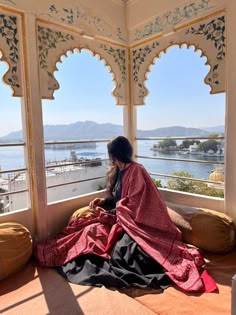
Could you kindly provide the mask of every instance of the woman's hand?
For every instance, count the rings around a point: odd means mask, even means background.
[[[94,214],[97,216],[99,216],[101,212],[104,212],[104,209],[101,207],[97,206],[97,207],[93,209]]]
[[[105,198],[95,198],[94,200],[89,203],[89,208],[92,210],[96,210],[96,207],[101,206],[105,203]]]

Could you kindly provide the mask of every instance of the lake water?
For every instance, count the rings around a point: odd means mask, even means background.
[[[194,178],[208,179],[212,170],[216,168],[215,162],[223,161],[225,159],[218,157],[202,157],[198,155],[192,155],[188,154],[184,155],[180,155],[177,153],[163,153],[151,150],[154,141],[138,141],[138,155],[144,155],[152,157],[177,158],[181,159],[208,160],[214,162],[211,164],[207,164],[193,163],[178,161],[154,160],[142,159],[138,159],[138,162],[144,165],[148,171],[158,173],[171,175],[175,172],[179,172],[183,171],[192,174]],[[19,147],[0,147],[0,165],[2,171],[11,169],[22,168],[24,167],[23,148]],[[107,154],[106,143],[98,143],[95,149],[82,149],[76,150],[77,157],[92,158],[98,157],[101,158],[108,158]],[[60,150],[46,149],[45,152],[46,161],[55,162],[53,161],[70,160],[71,150]]]

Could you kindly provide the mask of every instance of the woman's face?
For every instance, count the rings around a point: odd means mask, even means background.
[[[111,163],[113,166],[117,166],[117,164],[118,160],[111,155],[109,153],[109,158]]]

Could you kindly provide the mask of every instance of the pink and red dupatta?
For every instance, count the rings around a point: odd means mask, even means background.
[[[109,259],[113,247],[123,229],[134,240],[138,243],[141,248],[160,264],[161,264],[169,277],[181,288],[186,291],[199,292],[214,292],[217,288],[216,283],[204,268],[204,260],[196,249],[188,249],[182,241],[181,233],[178,229],[172,222],[169,217],[165,203],[159,191],[143,166],[133,161],[124,172],[122,184],[122,198],[117,204],[117,216],[110,215],[106,213],[101,213],[98,217],[90,219],[82,218],[73,219],[68,226],[56,237],[35,244],[34,253],[36,257],[41,265],[50,266],[62,265],[67,262],[80,255],[89,254],[94,254]]]

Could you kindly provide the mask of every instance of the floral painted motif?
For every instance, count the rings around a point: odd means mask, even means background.
[[[88,16],[82,9],[78,8],[78,7],[74,9],[70,8],[62,8],[61,11],[57,9],[55,5],[51,5],[49,8],[50,12],[56,14],[62,13],[60,14],[62,15],[60,18],[61,22],[63,22],[69,24],[74,24],[77,19],[83,20],[89,24],[93,24],[97,30],[98,31],[103,31],[104,29],[103,23],[100,17],[94,16]]]
[[[217,73],[218,67],[220,65],[217,64],[213,66],[212,72],[212,76],[209,78],[208,79],[209,82],[213,84],[217,84],[217,86],[220,82],[219,83],[219,78],[218,78],[219,76],[218,71]]]
[[[208,4],[212,1],[210,0],[202,0],[199,2],[193,2],[183,7],[176,7],[173,11],[169,11],[162,15],[157,17],[153,20],[147,24],[146,24],[140,29],[135,30],[134,35],[134,42],[148,37],[149,36],[162,32],[167,26],[174,26],[184,21],[197,16],[201,13],[210,10],[215,7]]]
[[[17,18],[13,16],[9,16],[1,14],[0,15],[0,35],[6,42],[9,48],[10,53],[9,55],[9,59],[10,59],[13,66],[11,68],[11,75],[7,80],[8,84],[9,83],[13,88],[14,86],[18,88],[20,87],[19,83],[19,79],[17,75],[18,60],[19,58],[18,49],[17,28]]]
[[[116,33],[117,38],[124,42],[126,42],[126,41],[123,37],[121,28],[119,27],[117,27],[117,35]]]
[[[105,44],[101,44],[100,48],[101,48],[105,51],[110,55],[113,57],[114,61],[118,66],[120,70],[121,74],[121,79],[123,83],[126,81],[126,63],[125,50],[120,48],[116,49],[110,46],[109,49]]]
[[[219,62],[223,60],[225,57],[225,18],[226,17],[222,16],[220,17],[215,19],[205,24],[200,24],[198,28],[196,28],[192,27],[187,30],[186,34],[204,35],[206,39],[212,42],[217,50],[217,52],[216,59],[220,61]],[[208,78],[208,82],[211,84],[218,85],[220,84],[218,70],[219,64],[215,64],[212,69],[211,73],[212,73],[211,77]]]
[[[51,30],[50,28],[46,28],[39,25],[38,24],[38,28],[39,54],[39,58],[40,68],[45,69],[49,68],[48,67],[47,60],[49,51],[52,49],[56,49],[58,43],[63,42],[65,42],[69,40],[73,40],[74,38],[73,36],[69,34],[65,34],[59,31]],[[49,71],[47,71],[47,73],[49,78],[49,85],[49,90],[56,88],[50,84],[53,82],[53,74]]]
[[[225,56],[225,18],[226,17],[222,16],[220,17],[215,19],[206,24],[200,24],[198,28],[197,29],[193,27],[189,28],[186,33],[187,34],[203,35],[207,38],[206,39],[211,41],[214,45],[218,52],[217,51],[217,56],[216,56],[218,60],[223,60]]]
[[[49,16],[55,18],[55,14],[56,15],[58,16],[60,21],[69,25],[72,25],[79,21],[85,22],[88,26],[92,26],[96,29],[98,33],[103,33],[105,32],[106,24],[104,20],[100,17],[96,15],[88,15],[83,8],[77,7],[79,6],[72,8],[64,8],[58,9],[53,3],[49,8],[50,12]],[[121,28],[117,26],[115,37],[120,40],[124,42],[126,41],[123,37]],[[110,33],[106,35],[111,38],[114,36]]]
[[[139,71],[141,64],[145,61],[145,57],[152,52],[152,50],[159,46],[159,42],[155,41],[157,42],[153,42],[151,45],[147,45],[143,47],[136,50],[132,50],[132,60],[133,64],[132,68],[133,80],[136,82],[138,82],[138,78]]]

